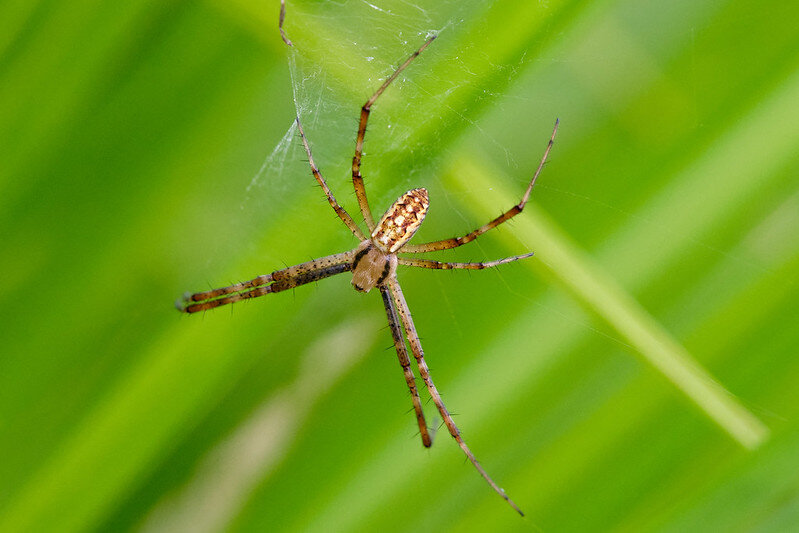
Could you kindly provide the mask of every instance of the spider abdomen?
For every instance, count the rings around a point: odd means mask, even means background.
[[[412,237],[421,224],[426,214],[429,205],[428,194],[425,188],[419,188],[408,191],[395,201],[382,217],[371,235],[374,245],[386,253],[395,253]]]

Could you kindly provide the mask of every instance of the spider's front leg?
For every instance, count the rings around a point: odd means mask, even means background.
[[[386,279],[394,276],[397,264],[397,258],[395,254],[386,253],[373,244],[373,240],[364,240],[355,252],[352,265],[353,276],[352,284],[355,289],[361,292],[369,292],[373,287],[378,287],[381,293],[387,313],[387,318],[392,335],[396,351],[412,400],[423,445],[428,448],[433,444],[426,422],[421,401],[402,332],[399,319],[391,302],[391,296],[386,285]]]
[[[410,366],[406,347],[399,322],[404,330],[421,376],[431,397],[451,434],[470,461],[489,485],[519,513],[524,516],[518,507],[493,480],[482,467],[461,436],[432,379],[424,358],[424,353],[408,307],[396,276],[397,252],[401,250],[416,232],[424,219],[429,206],[428,195],[426,189],[414,189],[404,194],[388,209],[372,232],[371,239],[363,241],[353,260],[353,284],[357,290],[367,291],[376,285],[380,288],[399,359],[412,395],[420,429],[425,446],[430,446],[430,440],[419,401],[418,393]],[[492,265],[405,260],[409,264],[431,268],[484,268]],[[533,255],[527,254],[494,262],[500,264]]]
[[[251,280],[229,286],[192,294],[186,293],[181,301],[176,302],[177,309],[190,314],[215,308],[221,306],[286,290],[351,270],[355,251],[349,251],[339,254],[335,254],[273,272],[269,274],[256,277]]]
[[[395,276],[388,279],[388,288],[394,308],[393,312],[398,314],[401,320],[420,374],[430,395],[451,435],[456,441],[469,460],[494,491],[500,495],[509,505],[521,515],[525,516],[523,512],[493,480],[483,468],[463,439],[451,415],[445,406],[441,397],[433,381],[424,358],[424,352],[407,304],[398,281]]]
[[[433,444],[425,419],[422,406],[400,324],[387,284],[388,280],[395,277],[398,260],[395,252],[411,238],[422,222],[428,207],[428,197],[426,189],[414,189],[404,194],[388,209],[372,232],[370,238],[363,241],[355,251],[352,263],[353,276],[352,281],[353,287],[360,292],[368,292],[373,288],[378,287],[382,296],[396,350],[412,399],[422,441],[426,448]]]
[[[396,350],[412,399],[422,441],[425,447],[431,447],[432,441],[425,419],[414,375],[411,369],[410,361],[396,310],[392,302],[392,297],[387,286],[381,286],[380,289],[381,294],[387,314],[388,323],[391,330]]]

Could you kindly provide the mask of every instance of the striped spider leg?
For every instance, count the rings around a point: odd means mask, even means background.
[[[351,270],[354,253],[351,251],[328,256],[273,272],[269,274],[259,276],[251,280],[220,288],[192,294],[188,293],[183,296],[183,302],[176,302],[176,308],[189,314],[208,310],[221,306],[293,288]]]
[[[355,249],[293,266],[226,287],[187,295],[177,305],[179,310],[191,314],[281,291],[345,272],[352,272],[352,285],[358,292],[368,292],[375,287],[381,293],[396,351],[411,397],[423,445],[428,448],[432,443],[407,349],[409,345],[419,374],[449,432],[470,461],[487,483],[523,517],[522,512],[481,466],[463,439],[451,415],[445,406],[429,372],[419,337],[397,277],[397,265],[431,269],[484,269],[530,257],[533,252],[488,262],[478,263],[441,262],[427,259],[399,257],[404,252],[421,253],[458,247],[469,242],[520,213],[528,200],[532,189],[547,160],[558,126],[557,121],[540,162],[520,202],[497,218],[464,236],[417,245],[408,244],[426,216],[429,205],[428,192],[423,188],[413,189],[400,196],[389,208],[376,224],[373,219],[360,169],[366,127],[372,106],[391,83],[433,40],[433,35],[396,70],[362,107],[352,167],[352,180],[361,213],[370,233],[366,235],[343,207],[339,204],[316,165],[299,116],[295,117],[299,135],[308,158],[310,169],[334,211],[360,243]],[[284,4],[281,6],[281,35],[289,45],[288,38],[282,30]]]

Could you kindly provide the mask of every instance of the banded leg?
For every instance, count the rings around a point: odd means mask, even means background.
[[[192,294],[186,292],[183,297],[183,302],[200,302],[215,299],[227,295],[241,292],[268,284],[272,282],[272,274],[268,274],[259,276],[251,280],[235,284],[229,286]]]
[[[406,379],[407,384],[410,391],[422,441],[425,447],[430,447],[432,442],[425,419],[414,375],[410,366],[410,362],[395,306],[393,304],[390,293],[387,287],[383,286],[380,290],[384,303],[397,354]]]
[[[466,263],[450,262],[441,262],[432,260],[413,258],[402,258],[398,257],[398,264],[406,266],[417,267],[431,269],[468,269],[477,270],[489,268],[527,258],[533,256],[534,252],[487,262],[470,262]]]
[[[548,142],[542,158],[520,202],[504,213],[483,226],[462,237],[453,238],[427,243],[416,245],[409,244],[404,246],[402,251],[410,253],[420,253],[455,248],[472,241],[481,235],[510,219],[522,212],[528,200],[534,185],[545,164],[554,142],[558,127],[560,121],[556,120],[555,124],[551,137]]]
[[[394,275],[389,279],[388,286],[393,300],[397,308],[420,373],[430,394],[450,433],[476,469],[494,490],[514,508],[521,516],[525,515],[518,507],[492,479],[479,463],[463,439],[449,412],[446,408],[433,382],[424,358],[424,353],[408,307],[397,279]]]
[[[276,292],[279,292],[351,270],[354,252],[350,251],[340,254],[336,254],[276,271],[270,274],[259,276],[251,280],[225,287],[197,293],[184,295],[183,302],[177,302],[176,306],[181,312],[192,313],[203,311]]]
[[[356,195],[360,208],[362,214],[370,232],[375,229],[375,222],[369,206],[363,179],[360,170],[361,161],[363,154],[363,147],[366,130],[371,108],[378,98],[395,79],[437,36],[433,35],[415,52],[387,78],[381,86],[362,107],[356,142],[355,154],[352,163],[352,179]]]
[[[314,162],[309,144],[303,130],[299,116],[297,116],[296,121],[301,139],[308,158],[312,173],[323,190],[331,206],[339,217],[356,237],[361,241],[365,240],[365,235],[344,208],[339,205]]]
[[[282,39],[286,45],[291,46],[293,45],[289,39],[283,27],[284,22],[285,18],[286,10],[285,0],[281,0],[281,5],[279,17],[279,31]]]

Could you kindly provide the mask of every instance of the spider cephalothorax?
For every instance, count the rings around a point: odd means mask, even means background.
[[[362,107],[352,166],[352,179],[360,210],[370,232],[368,236],[336,200],[315,163],[298,114],[296,125],[314,177],[322,188],[330,205],[360,243],[355,249],[293,266],[234,285],[193,294],[186,294],[177,307],[183,312],[194,313],[292,288],[351,270],[352,284],[357,291],[366,292],[376,287],[381,293],[396,350],[412,400],[422,442],[426,448],[432,445],[431,434],[427,426],[406,344],[410,346],[420,376],[448,430],[470,461],[491,487],[517,511],[523,513],[483,469],[463,439],[434,384],[425,360],[422,346],[396,274],[398,265],[435,269],[483,269],[530,257],[530,253],[482,263],[456,263],[397,256],[404,252],[422,253],[460,247],[522,212],[550,151],[557,131],[557,122],[540,163],[519,203],[491,221],[464,236],[416,245],[407,244],[422,223],[429,205],[427,191],[423,188],[413,189],[402,195],[386,212],[376,224],[373,219],[360,169],[366,128],[372,105],[397,76],[433,41],[434,35],[392,74]],[[292,44],[283,33],[285,43]]]
[[[380,286],[396,271],[397,259],[395,252],[401,250],[402,246],[410,240],[421,224],[426,214],[429,204],[427,191],[422,187],[407,192],[395,201],[378,222],[370,238],[363,241],[356,251],[352,266],[353,277],[352,284],[355,289],[362,292],[368,292],[376,286]]]

